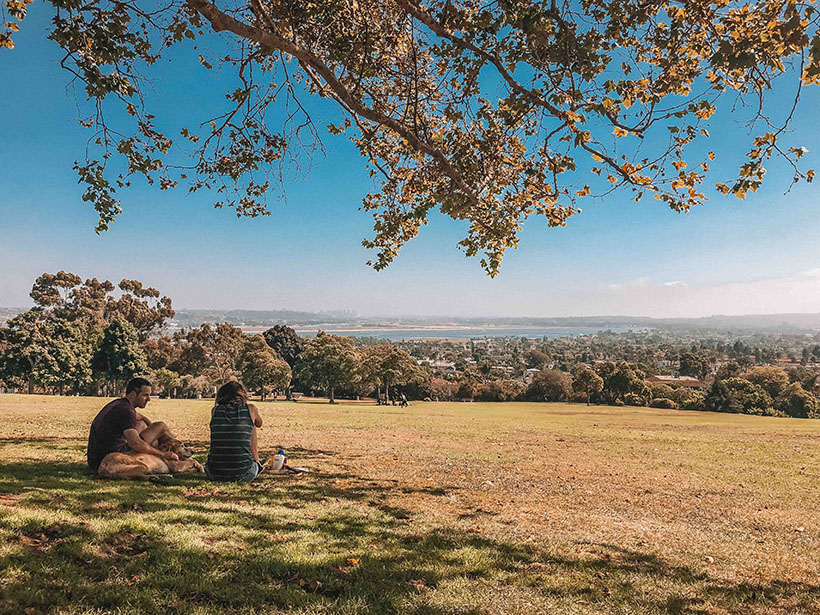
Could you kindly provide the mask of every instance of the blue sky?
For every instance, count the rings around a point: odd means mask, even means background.
[[[370,215],[357,210],[370,185],[362,161],[349,143],[337,137],[325,137],[326,155],[305,178],[287,183],[287,201],[271,204],[271,217],[238,220],[229,210],[213,210],[206,193],[188,196],[183,190],[163,192],[139,182],[120,194],[124,211],[106,234],[94,234],[95,212],[83,202],[71,164],[82,155],[87,133],[76,126],[74,101],[66,90],[67,76],[58,68],[59,49],[43,37],[49,16],[43,3],[34,4],[12,51],[0,51],[2,137],[0,153],[0,306],[28,306],[30,286],[37,275],[62,269],[107,279],[137,278],[171,296],[176,307],[323,310],[348,309],[363,314],[409,314],[483,316],[520,315],[544,316],[625,314],[663,316],[820,311],[820,266],[817,247],[820,219],[816,187],[800,184],[784,195],[790,176],[784,165],[772,163],[764,189],[742,201],[709,191],[710,203],[686,215],[676,214],[652,198],[635,205],[625,194],[582,203],[584,209],[562,229],[548,229],[541,220],[531,219],[523,230],[519,249],[507,252],[499,278],[488,279],[475,259],[466,259],[455,245],[466,233],[465,225],[436,214],[386,271],[374,272],[364,264],[371,255],[359,243],[372,232]],[[225,81],[184,58],[177,57],[159,68],[154,107],[175,127],[206,119],[197,109],[220,100]],[[730,113],[717,114],[710,127],[719,161],[729,173],[748,148],[747,133]],[[807,166],[818,166],[816,127],[820,98],[811,88],[805,91],[790,144],[808,146]]]

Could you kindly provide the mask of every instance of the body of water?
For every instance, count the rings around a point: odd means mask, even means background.
[[[621,334],[630,330],[642,330],[644,328],[624,325],[618,326],[613,325],[606,327],[538,327],[526,328],[486,327],[423,328],[404,329],[374,328],[348,328],[340,329],[324,328],[325,332],[336,335],[354,337],[369,337],[394,341],[421,339],[478,339],[488,337],[521,337],[533,339],[548,338],[571,337],[585,335],[593,335],[606,330]],[[311,337],[316,334],[316,330],[296,329],[299,334],[306,337]]]

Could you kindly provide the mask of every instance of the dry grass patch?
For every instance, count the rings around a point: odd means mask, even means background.
[[[87,474],[83,463],[89,421],[106,400],[4,395],[0,403],[0,611],[39,613],[176,613],[411,613],[436,615],[478,613],[687,613],[820,614],[819,422],[659,410],[556,404],[417,404],[409,408],[280,402],[259,404],[266,423],[259,440],[265,453],[283,445],[294,464],[311,467],[311,475],[266,476],[251,485],[219,485],[191,476],[162,485],[102,481]],[[205,461],[209,401],[154,400],[145,412],[167,422]]]

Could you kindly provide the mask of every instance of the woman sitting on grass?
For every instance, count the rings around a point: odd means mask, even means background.
[[[209,479],[219,481],[251,482],[264,468],[259,459],[256,429],[262,427],[262,420],[256,407],[248,402],[248,394],[240,382],[231,381],[221,387],[218,391],[210,422],[211,445],[205,470]]]

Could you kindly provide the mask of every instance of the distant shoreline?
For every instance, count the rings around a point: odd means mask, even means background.
[[[535,326],[531,327],[496,325],[477,326],[469,325],[430,325],[428,326],[379,326],[357,327],[295,327],[294,331],[298,333],[314,333],[319,331],[340,332],[350,333],[355,332],[396,332],[405,331],[410,332],[436,330],[434,331],[445,330],[474,331],[496,330],[501,331],[510,330],[535,329],[539,330],[546,329],[566,329],[566,326]],[[271,327],[259,326],[242,327],[243,331],[250,332],[264,331]]]
[[[632,330],[645,330],[645,327],[625,326],[595,327],[585,326],[530,326],[487,325],[481,326],[474,325],[384,326],[354,326],[349,324],[337,327],[329,326],[294,327],[295,332],[302,337],[312,337],[320,331],[347,337],[370,337],[387,341],[438,340],[464,341],[469,339],[498,338],[525,338],[529,339],[570,337],[595,335],[605,330],[609,330],[620,333]],[[262,326],[246,326],[241,328],[247,334],[260,334],[267,329]]]

